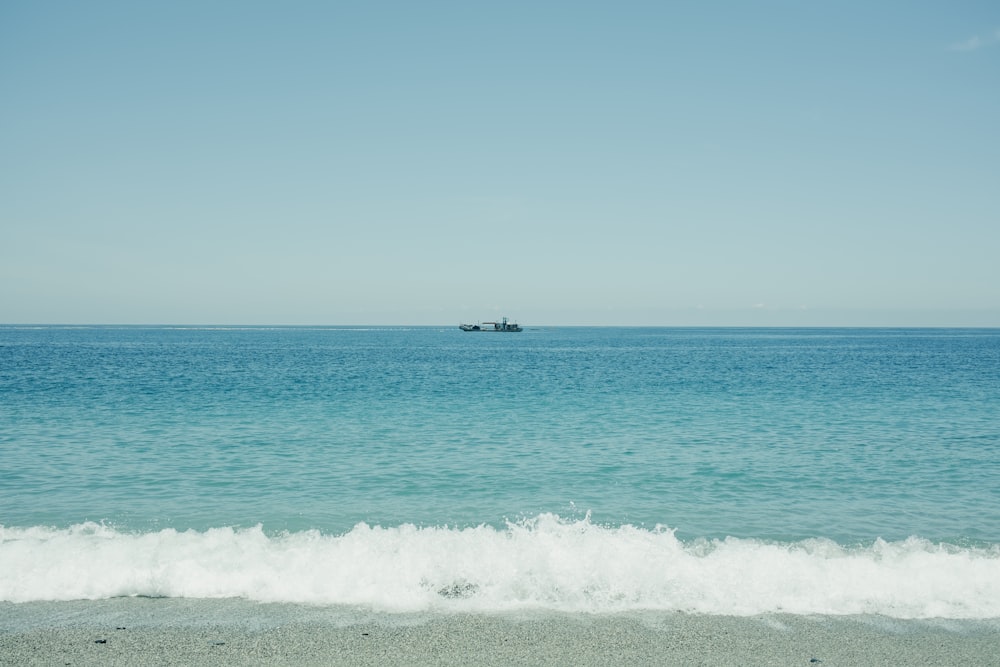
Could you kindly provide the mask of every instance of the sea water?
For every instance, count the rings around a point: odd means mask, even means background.
[[[248,599],[401,611],[544,609],[585,612],[671,610],[716,614],[879,614],[901,618],[1000,618],[1000,330],[971,329],[741,329],[528,327],[522,333],[462,332],[456,327],[2,327],[0,331],[0,601],[15,602],[145,596]]]

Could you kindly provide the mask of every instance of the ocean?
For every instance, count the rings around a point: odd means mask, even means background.
[[[901,619],[986,619],[1000,617],[1000,329],[810,329],[526,327],[522,333],[465,333],[456,327],[352,327],[10,326],[0,326],[0,602],[15,603],[122,598],[241,599],[389,612],[494,612],[530,610],[577,613],[668,611],[727,616],[872,614]]]

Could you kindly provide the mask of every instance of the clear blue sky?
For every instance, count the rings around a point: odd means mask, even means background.
[[[508,315],[526,324],[745,325],[1000,325],[1000,4],[994,1],[696,2],[225,2],[60,2],[7,0],[0,5],[0,323],[451,324]]]

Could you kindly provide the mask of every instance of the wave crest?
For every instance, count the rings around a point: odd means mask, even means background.
[[[358,525],[344,535],[325,535],[315,530],[269,535],[261,527],[127,533],[102,524],[86,523],[65,528],[0,526],[0,600],[12,602],[107,598],[129,596],[208,598],[240,597],[258,601],[363,606],[386,611],[454,610],[491,611],[531,608],[591,612],[663,610],[709,614],[748,615],[776,612],[796,614],[878,614],[900,618],[1000,618],[1000,546],[972,547],[933,543],[916,537],[896,542],[877,541],[864,547],[844,547],[824,538],[785,543],[733,538],[682,542],[669,528],[610,527],[544,514],[499,528],[483,525],[468,528]]]

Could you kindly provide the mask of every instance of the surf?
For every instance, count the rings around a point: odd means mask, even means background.
[[[387,612],[546,610],[595,613],[653,610],[743,616],[772,613],[841,615],[874,614],[907,619],[936,618],[975,619],[1000,617],[1000,545],[973,546],[931,542],[917,537],[851,546],[820,538],[785,543],[742,538],[680,540],[669,527],[605,526],[583,519],[566,519],[554,514],[542,514],[497,527],[482,525],[465,527],[401,525],[385,527],[360,523],[340,535],[311,530],[270,534],[261,527],[131,532],[92,522],[65,527],[0,527],[0,601],[13,602],[101,599],[134,596],[181,598],[242,598],[255,601],[358,606]]]

